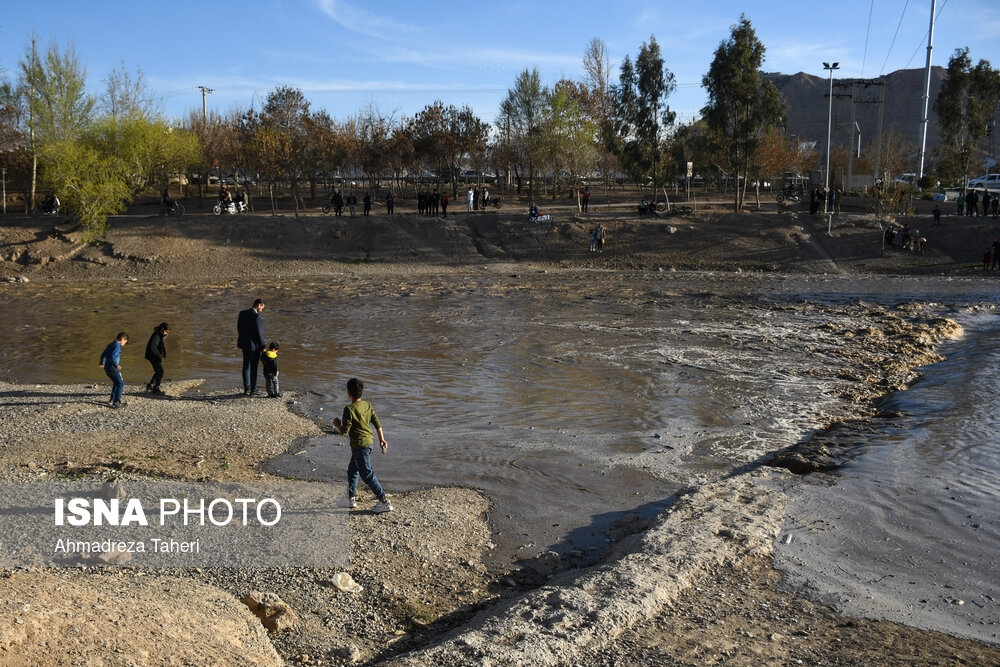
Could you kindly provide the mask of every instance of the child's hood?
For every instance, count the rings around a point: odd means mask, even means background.
[[[277,357],[277,351],[271,350],[265,350],[265,355],[270,358],[273,359]]]

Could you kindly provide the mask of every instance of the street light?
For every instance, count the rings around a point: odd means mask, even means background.
[[[830,71],[828,125],[828,130],[826,150],[826,164],[825,177],[824,200],[824,211],[828,216],[828,236],[832,230],[832,216],[829,210],[829,188],[830,156],[832,124],[832,99],[833,101],[832,88],[833,74],[834,70],[839,69],[839,62],[835,62],[831,64],[823,61],[823,68]]]

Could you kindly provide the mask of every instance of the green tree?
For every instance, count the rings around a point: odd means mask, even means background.
[[[116,158],[120,163],[120,174],[125,180],[133,197],[154,185],[165,185],[170,175],[185,172],[189,165],[197,163],[201,155],[200,145],[195,133],[179,128],[175,128],[160,118],[147,118],[140,115],[113,116],[109,114],[98,119],[81,139],[86,145],[100,154]]]
[[[533,197],[533,186],[534,174],[540,148],[539,141],[539,133],[546,102],[547,90],[542,85],[537,68],[523,70],[515,80],[514,87],[508,90],[508,95],[501,104],[500,115],[496,123],[499,131],[507,143],[509,157],[512,161],[519,194],[522,186],[522,176],[526,170],[529,198]]]
[[[586,89],[572,81],[562,80],[555,84],[549,92],[539,136],[545,163],[554,175],[557,186],[564,176],[568,176],[576,190],[582,176],[593,169],[597,160],[597,147],[595,141],[598,131],[598,125],[588,112],[587,105]]]
[[[765,48],[757,38],[749,20],[744,14],[732,28],[730,38],[722,42],[716,50],[709,71],[703,78],[702,82],[709,99],[702,111],[711,133],[710,138],[718,147],[726,171],[737,179],[734,207],[736,211],[742,210],[748,177],[763,135],[767,129],[781,124],[785,108],[776,87],[760,74]]]
[[[42,147],[40,156],[45,166],[43,178],[44,183],[60,194],[63,205],[79,220],[88,236],[95,237],[103,234],[107,227],[107,216],[122,213],[132,193],[121,160],[97,150],[84,141],[63,140],[47,143]]]
[[[618,157],[623,169],[638,182],[650,177],[655,192],[658,183],[662,182],[662,154],[667,133],[674,123],[675,115],[667,104],[668,97],[675,89],[674,75],[666,68],[656,37],[651,36],[648,44],[642,43],[634,64],[627,55],[621,66],[618,85],[612,87],[613,107],[604,133],[606,146]]]
[[[279,168],[278,178],[289,183],[295,207],[296,218],[300,213],[300,204],[297,187],[305,174],[302,160],[308,144],[307,122],[310,104],[298,88],[287,86],[280,86],[268,94],[261,113],[262,123],[278,136],[268,144],[270,150],[279,152],[269,154],[268,160]]]
[[[95,99],[86,92],[86,70],[80,63],[74,48],[70,46],[63,51],[54,42],[40,58],[36,55],[33,41],[31,50],[21,64],[22,80],[30,89],[29,100],[38,141],[42,144],[76,140],[93,119]]]
[[[949,61],[946,74],[934,106],[938,116],[942,137],[939,170],[941,175],[962,181],[965,188],[979,145],[986,135],[987,123],[1000,102],[1000,72],[993,68],[988,61],[981,59],[974,67],[967,48],[955,50]]]

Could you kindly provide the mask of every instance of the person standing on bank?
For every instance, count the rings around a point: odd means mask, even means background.
[[[145,352],[145,359],[151,363],[153,370],[153,374],[146,386],[148,392],[157,395],[162,395],[165,393],[159,388],[164,375],[163,360],[166,356],[165,343],[164,339],[169,334],[170,330],[169,326],[166,322],[162,322],[155,328],[148,341]]]
[[[113,408],[120,408],[123,404],[122,400],[124,387],[124,383],[121,371],[120,361],[122,349],[130,339],[126,332],[119,332],[116,336],[115,340],[108,344],[101,356],[99,364],[112,382],[112,389],[109,402],[109,406]]]
[[[245,396],[252,396],[256,390],[258,370],[261,354],[265,344],[262,318],[261,314],[265,306],[263,299],[256,299],[251,308],[240,312],[237,324],[238,334],[237,345],[243,353],[242,377]]]

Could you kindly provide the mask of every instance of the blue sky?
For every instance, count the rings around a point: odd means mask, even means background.
[[[201,106],[200,84],[215,89],[208,99],[209,107],[222,112],[257,105],[277,85],[299,86],[315,108],[324,108],[341,120],[374,103],[382,112],[411,115],[436,99],[455,105],[469,104],[483,120],[491,121],[516,75],[525,68],[537,67],[546,85],[564,77],[582,79],[582,54],[593,36],[606,42],[615,75],[624,55],[635,55],[641,43],[654,34],[679,85],[669,102],[683,120],[689,120],[706,101],[700,83],[718,45],[745,11],[767,49],[764,70],[825,76],[822,61],[840,61],[839,77],[874,76],[897,69],[923,67],[931,0],[847,0],[831,3],[639,0],[616,4],[589,0],[541,2],[468,3],[335,0],[248,0],[242,3],[44,2],[7,2],[0,14],[0,68],[13,77],[33,30],[43,46],[55,39],[61,46],[72,42],[87,70],[89,87],[96,93],[109,72],[124,62],[130,70],[141,67],[152,90],[163,97],[165,113],[178,118]],[[985,58],[1000,68],[1000,0],[938,0],[939,18],[935,28],[933,64],[944,66],[955,48],[968,46],[974,59]]]

